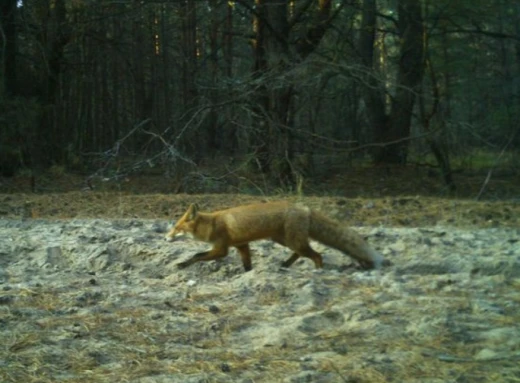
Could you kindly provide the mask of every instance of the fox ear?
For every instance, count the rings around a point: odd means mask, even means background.
[[[193,220],[196,216],[198,213],[199,208],[197,203],[194,203],[190,205],[188,209],[188,218],[189,220]]]

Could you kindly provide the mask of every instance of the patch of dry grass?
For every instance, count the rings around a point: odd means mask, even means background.
[[[6,319],[18,321],[17,330],[0,339],[8,367],[0,368],[0,377],[3,382],[95,382],[131,381],[141,377],[168,374],[194,374],[212,379],[227,379],[262,371],[262,381],[280,381],[285,377],[299,372],[306,363],[315,372],[329,373],[339,382],[355,382],[422,381],[429,378],[446,381],[454,381],[474,378],[480,382],[513,381],[519,369],[509,360],[497,360],[494,367],[472,359],[475,350],[472,346],[456,340],[450,335],[448,327],[440,326],[436,335],[383,337],[378,341],[377,334],[329,329],[310,336],[306,344],[291,343],[284,347],[265,347],[244,351],[233,347],[233,333],[248,323],[263,320],[250,314],[244,315],[239,307],[231,302],[218,305],[227,319],[220,318],[208,311],[207,302],[215,299],[208,294],[191,295],[188,309],[181,312],[191,324],[188,330],[169,325],[166,316],[175,314],[168,310],[152,313],[145,307],[129,307],[101,306],[99,310],[82,310],[75,307],[70,293],[41,289],[37,292],[25,289],[9,292],[14,298]],[[442,317],[448,312],[468,309],[467,296],[453,297],[431,296],[420,299],[410,297],[410,304],[433,317]],[[259,305],[283,304],[283,295],[273,292],[258,300]],[[372,286],[360,290],[359,299],[366,301],[369,308],[376,310],[372,297],[375,292]],[[519,318],[516,311],[514,316],[499,317],[490,326],[514,325]],[[377,320],[390,326],[400,319],[397,312],[377,315]],[[31,310],[39,310],[39,319],[31,317]],[[318,355],[308,359],[304,358],[307,354]],[[319,358],[320,351],[325,353],[323,359]],[[327,356],[331,350],[334,356]]]
[[[350,225],[406,227],[421,227],[441,224],[454,227],[520,227],[520,203],[511,201],[479,202],[468,200],[442,199],[427,197],[390,197],[369,199],[365,198],[347,199],[339,197],[282,197],[297,202],[302,202]],[[4,206],[2,215],[7,218],[51,218],[55,219],[78,218],[132,218],[175,219],[181,216],[189,204],[195,202],[201,206],[201,210],[211,211],[249,203],[282,199],[277,197],[259,197],[244,195],[216,194],[212,195],[188,195],[184,194],[170,195],[131,195],[119,193],[93,192],[89,193],[72,192],[60,194],[46,194],[40,195],[32,194],[0,195],[0,201]]]
[[[474,292],[469,288],[452,289],[450,280],[425,280],[422,275],[406,275],[417,293],[404,286],[402,296],[386,291],[378,284],[363,284],[354,278],[325,273],[318,278],[324,287],[340,289],[342,297],[325,297],[318,307],[310,305],[294,314],[299,316],[330,310],[352,298],[363,302],[363,310],[344,313],[345,318],[364,323],[375,320],[387,333],[329,328],[306,336],[303,342],[291,334],[282,334],[290,340],[285,345],[244,348],[236,340],[236,334],[252,326],[272,320],[267,314],[277,307],[289,308],[294,291],[308,282],[295,270],[288,278],[298,280],[296,285],[275,284],[262,278],[259,289],[247,300],[227,284],[215,286],[203,281],[201,289],[187,289],[179,294],[179,301],[146,300],[130,288],[115,292],[119,300],[111,301],[109,292],[98,286],[89,290],[79,283],[59,288],[44,286],[26,287],[0,291],[0,297],[9,303],[0,305],[0,325],[11,330],[0,332],[0,382],[100,382],[133,381],[141,377],[180,374],[206,376],[209,381],[224,381],[247,377],[257,381],[275,382],[298,373],[309,371],[328,373],[336,382],[420,382],[429,379],[450,382],[518,382],[520,378],[519,355],[498,356],[495,361],[476,360],[475,356],[484,346],[466,335],[479,325],[472,316]],[[391,197],[371,199],[292,197],[343,221],[356,225],[425,227],[442,223],[449,227],[520,227],[520,204],[513,202],[473,202],[420,197]],[[7,202],[8,216],[19,217],[20,207],[29,209],[35,217],[118,217],[163,218],[180,215],[189,203],[198,202],[208,210],[268,199],[241,195],[132,195],[93,192],[52,195],[8,195],[0,195],[0,201]],[[488,278],[491,292],[501,303],[504,312],[497,316],[493,312],[482,314],[487,328],[517,327],[520,322],[520,280],[498,274]],[[172,280],[155,280],[148,287],[156,290],[183,289]],[[421,320],[435,322],[435,332],[421,332]],[[378,296],[383,294],[396,303],[384,307]],[[12,286],[24,282],[20,276],[9,280]],[[151,252],[141,254],[152,262],[154,256]],[[289,322],[293,319],[289,310],[283,320]],[[474,319],[463,324],[459,320],[466,317]],[[255,305],[256,311],[248,310],[247,304]]]

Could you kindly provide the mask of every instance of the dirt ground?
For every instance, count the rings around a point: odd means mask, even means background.
[[[350,258],[317,242],[312,245],[324,258],[324,269],[316,271],[312,262],[302,259],[287,269],[279,266],[292,252],[267,240],[253,243],[253,271],[245,272],[234,249],[224,260],[196,264],[181,270],[176,265],[209,246],[186,238],[172,243],[163,240],[168,225],[165,219],[4,219],[0,219],[0,381],[8,383],[103,382],[166,383],[285,382],[418,383],[517,382],[520,378],[520,231],[516,228],[457,228],[441,225],[414,228],[380,227],[355,227],[389,262],[379,271],[360,270]]]
[[[520,382],[520,190],[511,179],[490,181],[482,201],[474,201],[483,183],[482,177],[464,178],[465,190],[456,195],[445,195],[441,185],[426,177],[392,177],[371,173],[359,178],[344,175],[304,188],[303,193],[239,193],[217,189],[212,193],[171,193],[175,186],[158,177],[130,178],[119,183],[97,181],[92,189],[80,177],[54,176],[40,180],[35,189],[28,178],[0,180],[0,381],[9,383],[100,382],[163,383],[241,382],[436,383]],[[253,270],[245,273],[234,251],[222,261],[197,264],[179,271],[177,264],[209,245],[187,239],[172,243],[164,241],[165,230],[191,203],[197,202],[203,210],[221,209],[245,203],[281,199],[300,201],[354,228],[390,262],[381,270],[361,271],[349,257],[315,242],[312,246],[324,256],[324,269],[317,272],[309,260],[301,260],[286,270],[279,263],[290,255],[290,250],[263,240],[253,244]]]

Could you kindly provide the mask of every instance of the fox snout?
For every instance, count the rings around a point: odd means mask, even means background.
[[[172,242],[181,237],[183,237],[187,234],[184,231],[176,229],[177,228],[172,228],[165,236],[165,240]]]
[[[172,225],[168,231],[164,238],[165,240],[171,242],[175,240],[175,237],[179,235],[180,234],[178,230]]]
[[[176,237],[181,236],[182,234],[182,233],[171,230],[165,236],[165,240],[171,242],[175,241]]]

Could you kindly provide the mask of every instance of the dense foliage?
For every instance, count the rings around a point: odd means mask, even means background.
[[[220,155],[238,158],[283,184],[297,182],[298,177],[311,171],[313,161],[333,153],[347,157],[368,155],[377,163],[402,164],[430,152],[450,184],[450,155],[482,149],[498,153],[519,147],[520,5],[512,1],[352,0],[193,0],[163,1],[7,0],[2,2],[1,22],[0,169],[3,175],[12,175],[24,168],[37,169],[58,165],[81,170],[97,169],[131,160],[133,168],[156,166],[179,173],[180,169]]]

